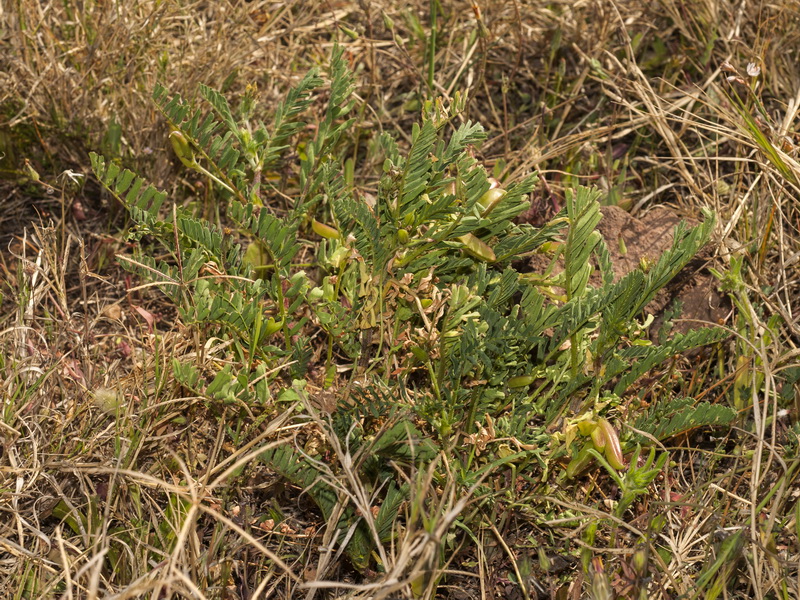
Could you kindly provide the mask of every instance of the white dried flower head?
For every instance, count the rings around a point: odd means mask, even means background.
[[[748,63],[746,68],[747,74],[751,77],[758,77],[761,73],[761,67],[753,62]]]

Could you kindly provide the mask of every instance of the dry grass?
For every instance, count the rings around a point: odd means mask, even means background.
[[[431,36],[427,2],[76,2],[15,1],[0,6],[4,52],[0,58],[0,163],[2,278],[0,353],[0,596],[7,598],[441,598],[632,597],[644,580],[648,598],[709,597],[791,598],[800,595],[798,399],[800,395],[800,134],[800,4],[795,0],[753,4],[713,0],[508,2],[442,3],[432,79],[425,51]],[[685,372],[689,393],[735,402],[742,418],[731,431],[670,441],[673,464],[651,495],[635,505],[624,522],[611,516],[608,482],[597,471],[565,491],[520,480],[513,502],[486,503],[430,472],[416,473],[411,507],[425,514],[397,529],[393,544],[377,550],[385,572],[355,572],[334,544],[332,525],[321,522],[309,503],[254,459],[271,444],[332,440],[322,419],[298,430],[285,406],[254,414],[250,407],[219,407],[187,394],[172,378],[171,358],[193,356],[209,372],[230,359],[223,345],[203,347],[156,293],[128,279],[112,258],[124,245],[124,218],[91,181],[63,173],[88,174],[87,151],[98,148],[171,190],[178,201],[208,200],[202,182],[188,181],[167,152],[166,131],[148,97],[155,81],[192,98],[199,82],[236,93],[255,83],[264,102],[273,104],[309,65],[324,62],[334,39],[346,45],[363,108],[351,145],[355,157],[371,131],[388,130],[407,140],[423,94],[468,94],[467,118],[478,119],[491,131],[482,159],[513,178],[537,168],[543,176],[528,216],[541,222],[561,204],[564,189],[579,181],[593,183],[634,214],[665,204],[690,217],[709,205],[720,215],[714,262],[722,270],[741,257],[748,268],[732,288],[736,306],[724,324],[734,335],[730,343]],[[370,500],[346,468],[336,483],[369,520]],[[452,525],[463,514],[480,515],[475,531]],[[637,571],[634,556],[640,546],[649,552],[647,572]],[[340,465],[349,464],[347,448],[331,448]],[[585,536],[599,517],[609,525]]]

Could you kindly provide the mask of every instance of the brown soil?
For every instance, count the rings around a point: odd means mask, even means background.
[[[608,206],[602,208],[603,218],[598,227],[605,239],[613,262],[616,280],[638,267],[642,258],[654,263],[672,245],[674,228],[682,219],[672,210],[662,207],[655,208],[638,219],[617,206]],[[651,331],[658,331],[661,324],[663,313],[677,301],[682,304],[682,311],[672,330],[676,333],[684,333],[690,329],[720,323],[729,312],[727,301],[718,291],[718,282],[706,268],[711,256],[711,246],[706,246],[656,297],[647,309],[657,317]],[[687,220],[690,225],[696,225],[691,220]]]
[[[616,281],[639,266],[643,260],[653,263],[672,246],[674,228],[682,219],[672,209],[657,207],[638,218],[616,206],[604,206],[602,210],[603,216],[598,229],[604,238],[612,260]],[[721,323],[729,313],[728,301],[718,291],[718,282],[707,269],[711,256],[711,247],[707,246],[665,287],[647,307],[647,311],[656,317],[650,331],[656,333],[662,325],[665,310],[669,309],[676,301],[682,303],[682,310],[678,318],[674,320],[673,333],[684,333],[693,328]],[[542,271],[549,261],[542,255],[534,255],[529,261],[533,271]],[[596,270],[592,281],[594,285],[600,285],[600,275]],[[688,225],[695,225],[696,221],[687,218]]]

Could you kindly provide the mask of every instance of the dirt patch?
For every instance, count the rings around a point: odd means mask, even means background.
[[[642,260],[654,262],[672,246],[674,229],[682,219],[671,210],[661,207],[655,208],[638,219],[615,205],[601,208],[604,217],[597,228],[605,238],[612,259],[616,280],[639,266]],[[682,303],[682,309],[673,331],[677,333],[683,333],[704,323],[715,324],[727,314],[729,309],[726,300],[718,291],[718,282],[706,269],[711,256],[710,246],[706,246],[664,289],[660,291],[646,309],[657,317],[651,331],[659,331],[664,311],[676,302]],[[694,226],[697,221],[687,220],[688,224]]]

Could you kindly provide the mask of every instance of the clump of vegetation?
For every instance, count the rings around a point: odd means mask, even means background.
[[[330,90],[325,117],[308,140],[291,137],[306,129],[301,116],[323,81],[313,70],[288,94],[269,125],[251,120],[253,101],[246,96],[235,112],[221,94],[205,86],[200,92],[211,109],[196,108],[158,86],[153,99],[170,124],[172,145],[183,164],[212,179],[221,191],[225,225],[216,225],[174,205],[165,207],[166,196],[129,171],[92,154],[94,173],[131,212],[138,252],[122,258],[124,266],[157,286],[176,304],[182,321],[218,344],[231,345],[235,362],[216,373],[202,373],[193,360],[173,360],[175,380],[209,402],[269,411],[294,402],[297,423],[316,423],[325,435],[313,449],[289,442],[258,455],[312,498],[336,533],[329,543],[345,548],[355,567],[397,573],[398,566],[387,548],[407,529],[429,529],[445,515],[424,514],[429,498],[413,486],[415,473],[450,483],[462,502],[490,506],[509,492],[496,482],[511,472],[528,478],[543,470],[545,483],[577,476],[596,459],[620,485],[619,517],[665,467],[666,452],[654,464],[654,450],[644,468],[625,459],[646,434],[659,433],[662,440],[696,427],[729,423],[736,414],[728,407],[684,402],[665,428],[657,405],[632,434],[617,415],[627,388],[671,355],[719,341],[728,335],[724,329],[700,328],[656,346],[647,339],[648,323],[638,320],[655,294],[689,262],[708,239],[715,220],[710,212],[701,226],[677,228],[671,249],[646,269],[636,269],[615,283],[606,245],[595,227],[601,218],[598,191],[580,186],[569,194],[565,209],[543,227],[515,223],[537,179],[533,174],[500,190],[470,151],[484,139],[483,127],[468,121],[456,125],[461,103],[426,102],[421,125],[414,125],[409,153],[404,157],[392,137],[383,133],[370,146],[370,161],[383,165],[375,196],[368,196],[361,183],[348,174],[341,141],[350,126],[352,76],[336,49],[329,68]],[[291,142],[304,144],[294,193],[279,207],[269,202],[274,184],[263,174],[284,167]],[[520,273],[514,265],[531,252],[550,257],[543,273]],[[470,531],[475,524],[467,515],[451,512],[446,525]],[[154,259],[142,236],[157,240],[168,252],[166,260]],[[314,403],[317,393],[333,398],[324,410]],[[596,264],[601,278],[597,284],[589,283]]]
[[[64,2],[20,2],[0,13],[5,51],[0,58],[0,270],[0,512],[0,596],[17,598],[176,597],[221,598],[692,598],[797,596],[798,568],[798,284],[797,10],[785,0],[752,8],[723,2],[503,3],[392,2],[278,3]]]

